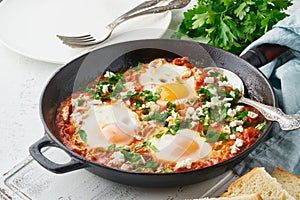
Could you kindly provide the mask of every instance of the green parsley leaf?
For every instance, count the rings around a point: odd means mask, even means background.
[[[168,168],[162,168],[158,170],[158,172],[162,172],[165,173],[163,172],[169,173],[174,172],[170,169]]]
[[[116,144],[112,144],[108,146],[107,149],[109,151],[114,151],[116,148]]]
[[[148,146],[151,150],[155,152],[159,152],[159,151],[151,142],[147,141],[144,142],[140,145],[136,147],[134,151],[136,152],[137,151],[141,149],[146,146]]]
[[[244,110],[244,111],[238,113],[236,117],[239,119],[243,119],[243,118],[247,117],[249,111],[248,110]]]
[[[229,138],[228,134],[222,133],[219,135],[219,140],[223,140],[227,141]]]
[[[267,124],[266,125],[266,121],[265,121],[262,123],[258,124],[255,128],[261,131],[263,131]]]
[[[143,160],[142,162],[142,156],[139,154],[132,152],[129,151],[124,149],[120,148],[120,152],[124,155],[126,161],[130,161],[128,162],[132,165],[131,166],[135,167],[137,165],[142,164]]]
[[[77,100],[78,106],[84,105],[82,104],[87,100],[85,99],[81,98]]]
[[[135,67],[135,71],[138,71],[142,68],[143,64],[142,62],[139,62],[136,68]]]
[[[87,133],[83,130],[81,129],[76,131],[77,133],[80,137],[82,141],[86,143],[87,141]]]
[[[155,161],[148,161],[150,162],[146,162],[144,165],[145,168],[150,169],[154,169],[158,167],[160,165]]]
[[[211,143],[217,142],[219,140],[220,134],[215,130],[208,130],[206,135],[207,139],[206,142]]]

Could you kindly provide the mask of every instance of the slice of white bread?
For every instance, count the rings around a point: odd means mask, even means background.
[[[246,195],[242,195],[234,197],[224,197],[210,198],[206,198],[196,199],[199,200],[263,200],[259,194],[244,194]]]
[[[298,200],[300,200],[300,176],[295,175],[280,168],[275,168],[275,169],[272,174],[272,176],[276,178],[277,180],[287,192],[293,196]]]
[[[292,196],[284,189],[283,188],[280,183],[278,183],[276,179],[272,177],[271,176],[263,167],[257,167],[252,169],[252,170],[235,181],[229,186],[228,191],[221,196],[224,197],[231,197],[238,196],[244,194],[250,194],[257,193],[261,195],[262,199],[267,200],[294,200],[296,199]]]

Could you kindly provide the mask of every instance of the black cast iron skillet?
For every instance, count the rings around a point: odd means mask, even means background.
[[[29,150],[33,158],[45,168],[55,173],[64,173],[83,168],[95,174],[110,180],[121,183],[135,186],[146,187],[164,187],[181,186],[195,183],[203,181],[219,175],[230,169],[244,158],[262,142],[267,135],[271,126],[271,122],[269,122],[266,129],[260,138],[250,147],[238,155],[226,161],[206,168],[182,172],[162,174],[156,174],[133,172],[120,170],[101,165],[91,161],[73,152],[65,146],[62,143],[55,124],[56,111],[62,101],[66,99],[73,92],[82,88],[104,72],[108,68],[112,71],[121,71],[131,66],[135,66],[139,62],[148,62],[158,57],[172,59],[177,57],[188,56],[191,63],[198,67],[206,67],[215,66],[225,68],[234,72],[242,78],[246,88],[246,95],[251,98],[269,105],[275,106],[276,99],[273,91],[268,81],[261,72],[244,60],[235,55],[215,47],[199,43],[189,41],[162,39],[154,39],[150,40],[141,40],[122,43],[109,46],[93,51],[74,60],[62,67],[50,80],[44,90],[40,102],[40,115],[45,131],[45,135],[38,141],[31,146]],[[41,149],[48,146],[58,147],[68,153],[71,158],[70,162],[63,164],[59,164],[49,160],[41,153]]]

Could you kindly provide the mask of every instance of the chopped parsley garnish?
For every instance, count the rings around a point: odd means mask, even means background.
[[[262,123],[258,124],[255,128],[261,131],[263,131],[265,128],[267,124],[266,125],[266,121],[265,121]]]
[[[218,142],[216,141],[223,140],[228,140],[229,138],[229,136],[227,134],[223,133],[218,133],[218,131],[216,130],[208,130],[206,134],[207,139],[206,142],[211,143]]]
[[[160,151],[149,141],[146,141],[144,142],[140,145],[135,148],[134,150],[135,152],[143,148],[144,147],[148,146],[152,151],[156,152]]]
[[[108,72],[105,72],[108,74],[107,81],[100,81],[93,87],[95,88],[87,88],[87,87],[83,90],[86,91],[86,92],[94,95],[94,99],[100,100],[103,99],[108,99],[113,97],[117,97],[120,92],[125,89],[124,86],[123,74],[116,74]]]
[[[150,162],[146,162],[143,167],[149,169],[154,169],[158,167],[160,165],[155,161],[148,161]]]
[[[131,166],[135,168],[137,166],[135,165],[143,164],[143,159],[141,155],[134,152],[131,152],[123,148],[120,148],[120,152],[124,155],[126,161],[128,161],[131,165]]]
[[[246,111],[239,112],[236,117],[239,119],[245,119],[243,118],[247,117],[249,111],[248,110],[244,110]]]
[[[167,168],[162,168],[157,171],[159,172],[165,173],[169,173],[173,172],[171,169]]]
[[[219,140],[220,134],[219,135],[218,131],[214,130],[208,130],[206,134],[207,139],[206,142],[211,143],[217,142]]]
[[[166,111],[162,112],[154,111],[156,112],[151,113],[147,116],[143,118],[143,121],[155,120],[159,123],[161,124],[165,124],[166,120],[170,115],[170,113]]]
[[[80,137],[82,141],[86,143],[87,141],[87,133],[83,130],[81,129],[76,131],[77,133]]]
[[[135,71],[138,71],[142,68],[143,64],[142,62],[138,62],[138,64],[135,69]]]
[[[77,102],[78,106],[84,105],[82,104],[87,100],[83,98],[79,98],[81,99],[77,99]]]

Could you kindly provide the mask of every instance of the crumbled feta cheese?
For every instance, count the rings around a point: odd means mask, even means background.
[[[94,99],[89,102],[93,105],[101,105],[103,102],[100,100]]]
[[[172,115],[170,116],[165,120],[169,123],[170,126],[175,125],[176,125],[176,116]]]
[[[227,112],[227,115],[231,117],[234,117],[236,114],[237,113],[235,109],[233,109],[229,108]]]
[[[192,159],[188,158],[186,159],[176,163],[175,168],[175,169],[184,168],[190,169],[192,165],[193,162]]]
[[[239,149],[239,148],[233,145],[231,147],[230,145],[231,153],[232,154],[238,153],[236,152],[241,149]]]
[[[130,106],[131,104],[130,100],[126,100],[125,104],[126,102],[126,105]]]
[[[74,113],[73,112],[70,116],[72,117],[73,121],[74,122],[76,127],[80,127],[79,126],[83,119],[82,116],[82,114],[78,112]]]
[[[208,88],[209,92],[214,95],[217,95],[217,89],[215,88]]]
[[[199,118],[196,112],[195,111],[191,117],[192,120],[195,121],[199,121]]]
[[[251,111],[249,111],[247,115],[249,117],[253,119],[257,117],[259,115]]]
[[[225,81],[218,81],[218,86],[223,87],[221,86],[230,87],[232,86],[229,82]]]
[[[225,102],[224,107],[230,108],[228,107],[231,107],[231,103],[226,103]]]
[[[233,98],[235,98],[235,94],[234,91],[230,91],[229,95],[230,94]]]
[[[235,127],[241,125],[243,125],[243,121],[241,120],[235,120],[231,122],[230,122],[229,126],[231,127]]]
[[[106,72],[104,75],[104,77],[106,77],[107,78],[115,75],[113,72],[107,71]]]
[[[236,138],[234,145],[238,147],[242,147],[243,145],[243,140],[239,138]]]
[[[173,110],[171,112],[171,116],[176,117],[178,116],[178,113]]]
[[[236,139],[236,135],[234,134],[230,134],[229,137],[231,139]]]
[[[241,112],[244,107],[245,106],[238,105],[236,108],[236,110],[237,112]]]
[[[227,125],[223,127],[222,132],[229,134],[231,133],[231,130],[229,126]]]
[[[233,101],[233,98],[225,98],[221,101],[226,102]]]
[[[203,116],[204,115],[202,107],[199,107],[196,109],[196,113],[201,116]]]
[[[208,120],[209,122],[209,118],[210,119],[208,115],[205,116],[204,125],[209,125]]]
[[[236,137],[235,142],[231,147],[230,145],[231,153],[231,154],[238,153],[236,152],[241,149],[238,148],[243,146],[243,140],[238,138],[237,139]]]
[[[109,85],[103,85],[102,90],[102,91],[104,94],[108,92],[109,91],[108,88]]]
[[[191,128],[193,128],[200,123],[193,121],[191,123]]]
[[[142,139],[141,136],[136,135],[133,137],[137,140],[141,140]]]
[[[244,130],[242,126],[241,125],[237,127],[236,126],[236,131],[239,132],[243,132],[243,130]]]
[[[188,107],[186,113],[187,114],[191,115],[195,112],[195,108],[191,107]]]
[[[130,165],[129,165],[125,163],[121,165],[120,169],[122,170],[126,170],[126,171],[130,170]]]
[[[124,161],[125,163],[125,160],[124,156],[121,152],[117,151],[118,152],[115,152],[109,157],[113,159],[111,160],[110,160],[108,164],[115,165],[119,165],[123,163]]]
[[[155,128],[156,126],[155,120],[151,120],[150,122],[149,120],[149,125],[151,128]]]
[[[208,108],[211,107],[218,106],[220,103],[219,99],[217,98],[219,97],[214,96],[216,97],[212,97],[211,100],[211,102],[207,102],[204,106],[203,104],[203,108],[208,107]]]
[[[210,84],[214,83],[214,77],[205,77],[204,82],[208,84]]]

